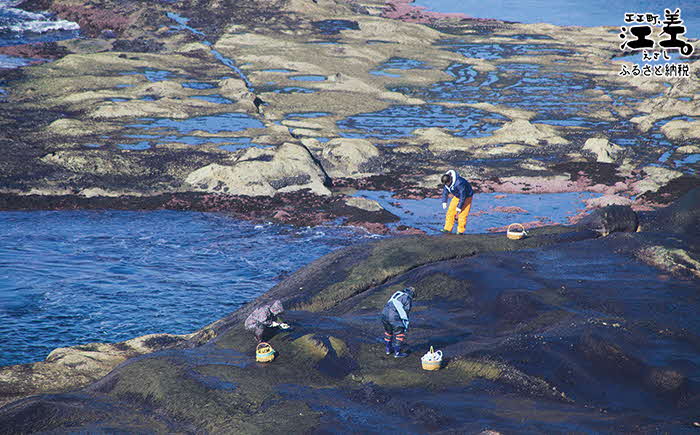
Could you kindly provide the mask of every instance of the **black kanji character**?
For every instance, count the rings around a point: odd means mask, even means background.
[[[677,36],[685,34],[687,28],[681,24],[684,22],[680,18],[680,8],[677,8],[672,14],[669,9],[665,9],[665,14],[666,20],[662,21],[665,24],[662,28],[662,34],[669,34],[670,38],[659,42],[659,46],[670,48],[678,48],[680,52],[683,56],[689,56],[694,51],[694,47],[689,43],[687,41],[679,40]]]
[[[647,48],[653,48],[654,44],[654,41],[645,37],[651,35],[652,31],[651,26],[632,26],[629,30],[631,34],[637,38],[631,41],[626,41],[621,45],[620,49],[625,49],[626,46],[633,50],[637,50]],[[619,35],[621,38],[625,38],[627,34],[623,33]],[[621,29],[624,33],[626,31],[626,27],[621,27]]]
[[[665,64],[665,74],[663,74],[667,77],[674,77],[676,74],[677,69],[676,64]]]

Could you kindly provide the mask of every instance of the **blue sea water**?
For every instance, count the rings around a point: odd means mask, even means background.
[[[491,18],[526,23],[548,23],[567,26],[625,26],[624,19],[626,13],[651,13],[664,17],[664,9],[681,9],[681,17],[686,27],[686,36],[692,38],[700,38],[700,2],[693,0],[658,1],[654,0],[621,0],[615,1],[597,0],[493,0],[488,2],[476,0],[416,0],[414,4],[439,12],[457,12],[478,18]]]
[[[345,227],[292,228],[288,226],[242,222],[220,214],[166,211],[135,212],[119,211],[62,211],[58,212],[0,212],[0,366],[41,360],[54,348],[94,342],[115,342],[150,333],[189,333],[234,311],[270,288],[282,277],[334,249],[374,237],[361,230]]]

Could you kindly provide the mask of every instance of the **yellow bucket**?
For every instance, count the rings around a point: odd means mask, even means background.
[[[256,362],[271,362],[275,357],[275,352],[273,348],[266,342],[262,342],[257,345],[256,350]]]
[[[519,223],[513,223],[508,226],[507,233],[507,237],[510,239],[514,240],[518,240],[524,238],[527,234],[523,225]],[[521,230],[510,229],[514,226],[519,226]]]

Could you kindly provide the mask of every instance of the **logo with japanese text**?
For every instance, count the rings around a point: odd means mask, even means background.
[[[641,13],[625,13],[624,21],[627,25],[622,27],[619,36],[623,41],[619,48],[624,51],[641,52],[643,64],[634,64],[631,69],[623,64],[619,73],[620,76],[669,77],[690,77],[690,65],[686,62],[672,62],[674,52],[678,54],[677,58],[688,58],[693,54],[695,47],[685,39],[686,28],[681,17],[681,9],[676,7],[675,11],[665,8],[663,17],[649,12]]]

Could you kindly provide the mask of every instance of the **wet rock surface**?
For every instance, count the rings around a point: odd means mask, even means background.
[[[56,384],[39,387],[49,393],[23,399],[0,407],[0,425],[6,432],[126,430],[184,432],[212,431],[251,432],[324,432],[339,428],[356,433],[390,429],[408,434],[432,431],[477,433],[486,429],[501,432],[528,430],[554,432],[567,430],[645,432],[690,430],[697,417],[700,353],[697,286],[700,273],[697,230],[686,230],[699,219],[697,189],[663,211],[644,214],[642,232],[626,232],[629,209],[603,213],[611,233],[602,238],[594,231],[562,227],[532,229],[528,238],[516,241],[498,235],[440,236],[409,236],[357,245],[336,251],[297,271],[253,303],[187,337],[138,339],[156,352],[129,359],[95,382],[79,390]],[[407,285],[417,288],[409,334],[411,356],[398,360],[384,355],[378,312],[393,292]],[[243,329],[243,320],[256,306],[280,298],[290,309],[285,318],[294,328],[270,335],[269,341],[279,354],[272,363],[255,363],[253,337]],[[432,345],[444,351],[443,368],[435,373],[420,370],[420,356]],[[32,366],[4,367],[2,376],[29,379]],[[2,383],[4,401],[37,391],[8,390],[16,381]],[[59,368],[50,356],[44,366],[54,365],[55,379],[78,368],[65,364]],[[95,344],[95,357],[104,355]]]

